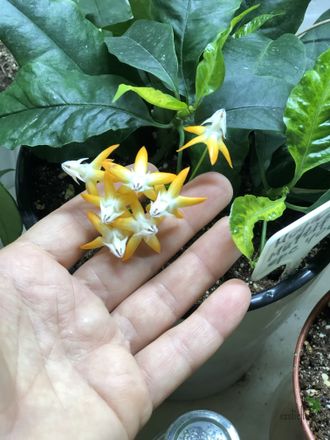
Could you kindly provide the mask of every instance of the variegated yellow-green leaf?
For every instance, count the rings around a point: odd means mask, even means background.
[[[263,14],[253,18],[252,20],[242,26],[234,32],[233,37],[236,38],[240,38],[250,34],[257,31],[259,29],[266,23],[273,18],[279,15],[282,15],[279,13],[275,13],[273,14]]]
[[[124,94],[129,91],[133,91],[146,101],[151,104],[161,108],[178,111],[183,111],[188,110],[187,104],[181,101],[170,95],[164,93],[159,90],[155,89],[151,87],[140,87],[121,84],[118,88],[116,93],[113,99],[113,103],[120,98]]]
[[[330,161],[330,48],[319,56],[315,65],[314,69],[306,72],[300,82],[295,86],[290,95],[284,113],[284,122],[286,126],[286,130],[288,149],[296,164],[295,174],[291,186],[295,184],[305,172],[317,166]]]
[[[230,229],[233,240],[240,251],[244,255],[251,261],[254,253],[253,239],[254,235],[254,226],[259,221],[272,221],[280,217],[286,208],[285,201],[285,197],[276,200],[272,200],[266,197],[259,197],[252,195],[246,195],[241,197],[237,197],[232,204],[230,215]]]
[[[195,107],[197,107],[202,99],[204,97],[216,91],[223,83],[225,75],[225,67],[222,49],[232,30],[247,14],[258,7],[256,4],[255,6],[251,7],[232,19],[228,28],[220,32],[217,36],[215,40],[207,45],[203,53],[203,57],[197,67],[195,85],[196,92],[195,99]]]

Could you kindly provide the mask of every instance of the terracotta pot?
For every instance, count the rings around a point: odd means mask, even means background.
[[[306,439],[311,440],[317,440],[310,428],[307,420],[304,414],[305,413],[301,396],[301,391],[300,387],[299,376],[301,356],[303,349],[303,345],[309,332],[311,327],[318,316],[327,305],[330,301],[330,290],[320,300],[313,309],[306,321],[300,333],[295,350],[294,356],[293,371],[293,386],[294,396],[298,414],[300,414],[300,418],[302,426]]]

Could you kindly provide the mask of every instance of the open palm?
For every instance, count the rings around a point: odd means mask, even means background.
[[[0,252],[0,438],[16,440],[73,439],[121,440],[133,438],[150,416],[153,409],[162,401],[219,347],[224,339],[240,321],[248,306],[249,289],[238,279],[225,283],[190,316],[178,325],[174,325],[196,300],[239,256],[231,240],[226,219],[219,221],[170,266],[158,273],[163,264],[181,248],[196,232],[213,218],[230,200],[231,190],[227,179],[211,173],[199,177],[185,187],[186,194],[208,196],[206,203],[186,209],[184,220],[168,219],[162,224],[160,235],[163,250],[159,255],[144,247],[132,259],[125,263],[116,259],[104,248],[71,275],[68,270],[81,256],[79,245],[93,238],[94,233],[85,215],[85,204],[79,197],[74,199],[37,224],[17,241]]]

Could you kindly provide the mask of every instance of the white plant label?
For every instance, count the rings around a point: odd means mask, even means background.
[[[261,279],[280,266],[286,266],[285,272],[289,273],[297,267],[305,256],[309,253],[311,249],[330,233],[330,200],[281,230],[274,234],[266,243],[250,279],[254,281]]]

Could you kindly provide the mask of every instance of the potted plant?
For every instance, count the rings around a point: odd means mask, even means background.
[[[273,221],[284,211],[304,213],[329,199],[329,135],[327,130],[329,91],[329,43],[312,37],[328,28],[327,16],[303,35],[295,35],[309,2],[278,0],[258,3],[228,0],[221,3],[211,0],[202,3],[148,0],[124,2],[102,2],[99,10],[94,1],[48,0],[3,2],[6,12],[0,19],[0,37],[12,52],[21,67],[15,82],[0,95],[0,143],[11,149],[24,144],[41,156],[63,161],[97,156],[104,147],[119,143],[117,162],[129,163],[143,144],[147,144],[150,161],[162,168],[165,163],[170,164],[167,171],[179,173],[187,164],[191,167],[190,178],[209,170],[224,173],[230,180],[237,196],[231,208],[230,221],[233,240],[253,266],[262,248]],[[206,365],[197,378],[206,394],[205,377],[209,380],[209,391],[213,392],[233,382],[250,366],[269,333],[288,315],[304,285],[327,264],[326,257],[319,257],[319,264],[312,263],[276,287],[253,296],[250,311],[240,328],[222,349],[223,369],[215,358],[207,365],[216,365],[215,373]],[[258,247],[255,252],[252,238],[254,226],[260,219],[263,223]],[[24,173],[31,174],[31,166],[25,172],[19,164],[18,181]],[[291,215],[277,224],[279,228],[292,219]],[[182,395],[191,396],[191,381]],[[300,102],[305,89],[309,90],[305,103]],[[60,30],[56,23],[60,15],[62,26]],[[243,347],[238,354],[236,346]]]
[[[328,439],[329,429],[329,390],[330,386],[328,362],[329,331],[330,319],[330,292],[327,292],[315,306],[306,321],[299,335],[295,351],[293,370],[293,387],[296,406],[304,433],[306,438],[312,440],[316,439],[323,440]]]

